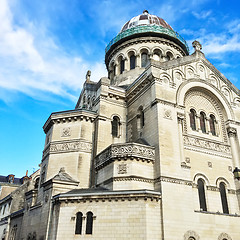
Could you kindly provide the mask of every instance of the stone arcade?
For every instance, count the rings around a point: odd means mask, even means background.
[[[87,72],[86,79],[81,94],[74,110],[52,113],[43,128],[46,134],[46,140],[41,164],[39,183],[25,192],[25,202],[23,208],[11,213],[9,226],[4,236],[9,239],[58,239],[113,239],[178,240],[239,240],[240,214],[240,184],[239,180],[240,148],[240,91],[207,60],[201,50],[201,43],[193,41],[194,53],[190,55],[186,41],[162,19],[145,11],[142,14],[133,18],[124,25],[120,32],[106,47],[105,61],[109,77],[102,77],[98,83],[91,81],[91,72]]]

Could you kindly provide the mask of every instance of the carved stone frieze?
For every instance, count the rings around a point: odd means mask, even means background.
[[[126,158],[133,159],[140,159],[153,162],[155,159],[155,149],[152,147],[134,143],[127,143],[123,144],[114,144],[110,146],[98,155],[96,156],[95,161],[95,166],[96,168],[100,168],[105,165],[112,161],[114,159],[119,158],[128,159]]]
[[[47,147],[43,152],[43,158],[45,158],[48,154],[52,154],[66,152],[81,152],[81,151],[85,152],[90,153],[92,149],[92,144],[88,142],[81,140],[71,140],[73,141],[68,141],[54,142],[50,143]]]
[[[191,146],[199,148],[206,149],[217,152],[217,153],[221,153],[229,155],[231,154],[231,150],[230,146],[225,144],[214,142],[213,142],[210,140],[200,138],[186,135],[183,136],[184,144],[186,146]],[[210,151],[209,154],[211,154]]]

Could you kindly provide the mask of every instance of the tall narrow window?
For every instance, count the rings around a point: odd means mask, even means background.
[[[192,130],[196,130],[196,113],[194,109],[191,109],[190,112],[190,125],[192,129]]]
[[[216,136],[216,129],[215,124],[216,120],[214,115],[212,113],[210,116],[209,122],[210,130],[212,134],[212,135]]]
[[[135,55],[131,55],[130,58],[130,70],[133,69],[135,69],[136,61],[136,59]]]
[[[206,122],[205,121],[206,117],[204,112],[200,112],[200,126],[203,133],[206,133]]]
[[[113,68],[113,75],[116,76],[116,65],[114,65]]]
[[[199,198],[200,208],[203,211],[207,211],[206,200],[205,194],[205,190],[204,181],[202,179],[198,179],[197,183],[198,191]]]
[[[37,189],[38,189],[39,185],[39,183],[40,177],[37,177],[35,181],[34,188]]]
[[[87,212],[87,216],[86,229],[86,234],[92,234],[93,230],[93,213],[91,212]]]
[[[118,117],[116,116],[114,116],[112,122],[112,136],[114,137],[118,137],[119,135],[119,131],[120,121]]]
[[[141,67],[146,67],[148,59],[147,54],[148,53],[142,53],[141,56]]]
[[[82,220],[83,214],[80,212],[79,211],[76,215],[76,223],[75,230],[75,234],[82,234]]]
[[[122,74],[125,68],[125,62],[122,58],[120,62],[120,74]]]
[[[138,115],[140,124],[140,128],[143,128],[145,123],[145,120],[143,108],[141,105],[138,110],[139,114]]]
[[[223,213],[229,214],[228,202],[227,201],[226,190],[225,185],[222,181],[219,186],[220,188],[220,192],[222,205]]]

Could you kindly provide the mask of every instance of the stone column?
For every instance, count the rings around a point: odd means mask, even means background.
[[[200,131],[201,130],[200,121],[200,116],[196,114],[195,121],[196,127],[196,131]]]
[[[141,64],[140,59],[140,54],[137,54],[136,57],[136,68],[140,68]]]
[[[185,162],[184,155],[184,151],[183,136],[183,130],[184,118],[184,114],[182,114],[178,113],[177,117],[178,123],[178,127],[179,139],[180,155],[180,163]]]
[[[234,168],[239,168],[239,155],[237,141],[237,133],[236,129],[232,127],[228,127],[227,129],[228,135],[229,138],[232,151],[232,156]]]

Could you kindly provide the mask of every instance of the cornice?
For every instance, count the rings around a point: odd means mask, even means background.
[[[89,193],[62,194],[56,195],[53,197],[53,201],[55,204],[64,202],[65,204],[77,202],[78,203],[93,202],[103,201],[101,202],[109,201],[107,202],[116,201],[134,201],[143,200],[147,201],[148,200],[153,201],[154,199],[157,203],[161,198],[161,193],[159,192],[154,191],[150,190],[125,190],[96,192],[93,191]]]
[[[106,180],[100,184],[96,185],[98,186],[105,185],[109,184],[113,182],[126,181],[134,181],[141,182],[150,183],[154,183],[154,179],[142,177],[140,176],[131,175],[131,176],[116,177],[112,177]]]
[[[80,120],[80,121],[84,120],[93,122],[95,119],[97,114],[94,112],[81,109],[82,110],[78,109],[74,110],[66,111],[52,113],[46,122],[43,127],[45,133],[47,133],[50,128],[51,128],[53,124],[58,123],[72,122]]]

